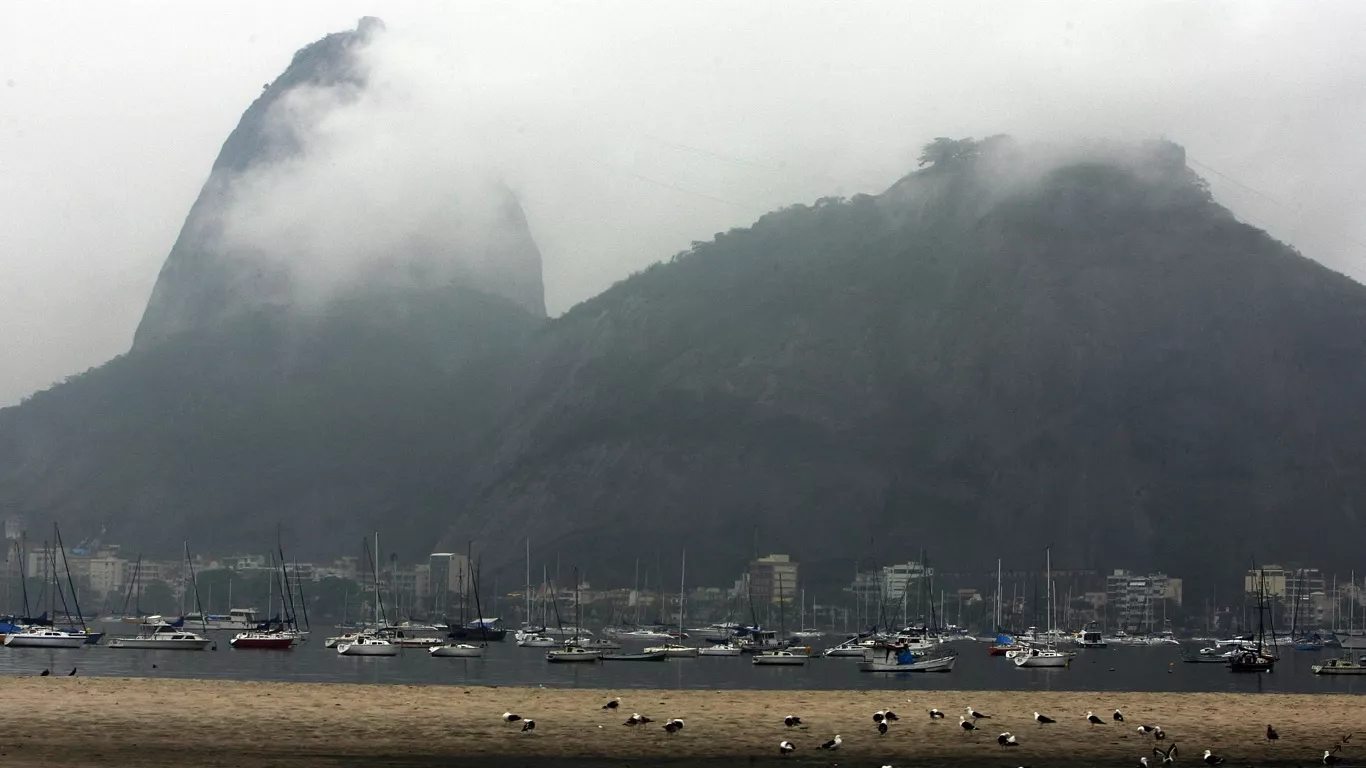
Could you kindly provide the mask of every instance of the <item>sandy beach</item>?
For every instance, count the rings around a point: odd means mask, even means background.
[[[786,762],[852,765],[1010,765],[1136,765],[1154,744],[1136,731],[1139,723],[1160,724],[1179,747],[1182,764],[1198,765],[1204,748],[1226,756],[1230,765],[1312,764],[1347,733],[1366,730],[1366,699],[1351,696],[1299,695],[968,692],[888,690],[884,692],[573,690],[529,687],[385,686],[67,677],[6,678],[2,683],[6,705],[0,717],[0,760],[5,765],[64,766],[123,765],[235,766],[434,765],[478,760],[482,766],[719,765]],[[968,705],[993,716],[976,735],[963,732],[956,719]],[[1341,752],[1347,765],[1366,764],[1366,733],[1361,733]],[[901,717],[886,736],[878,735],[870,715],[890,707]],[[529,734],[499,719],[506,709],[537,721]],[[1006,751],[995,743],[997,732],[1015,733],[1022,745]],[[640,712],[658,722],[633,728],[621,724],[630,712]],[[845,741],[836,755],[815,748],[838,732]],[[669,736],[659,726],[672,716],[685,719],[684,731]],[[785,738],[798,745],[796,754],[781,759],[776,745]],[[1031,718],[1036,708],[1059,722],[1039,727]],[[799,714],[805,725],[790,730],[781,723],[786,714]],[[1281,739],[1271,744],[1262,736],[1268,722],[1277,726]],[[1089,726],[1083,716],[1089,708],[1105,718],[1105,725]],[[599,708],[613,694],[623,697],[618,712]],[[933,706],[949,714],[944,721],[931,721],[926,712]],[[1115,707],[1126,714],[1123,725],[1110,721]]]

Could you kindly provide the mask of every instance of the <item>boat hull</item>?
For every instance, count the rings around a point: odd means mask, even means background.
[[[168,640],[157,640],[145,638],[116,638],[107,643],[107,647],[114,648],[142,650],[167,650],[202,651],[207,650],[213,641],[209,639],[190,640],[186,639]]]
[[[603,654],[600,658],[604,661],[624,661],[655,662],[666,661],[668,658],[668,653],[657,651],[655,652],[650,652],[619,654],[614,653],[610,654]]]
[[[429,650],[430,655],[434,657],[469,658],[476,658],[484,656],[484,648],[475,646],[461,644],[459,645],[445,645],[434,647]]]
[[[898,664],[894,661],[890,662],[865,660],[858,663],[858,669],[863,672],[902,673],[946,673],[952,671],[956,660],[955,656],[945,657],[915,661],[908,664]]]
[[[551,663],[592,663],[601,660],[603,654],[601,652],[593,651],[569,652],[571,651],[551,651],[546,654],[546,660]]]
[[[23,634],[13,634],[6,636],[4,643],[5,647],[26,648],[61,648],[68,649],[79,648],[86,644],[86,638],[82,635],[63,637],[30,637]]]
[[[340,655],[351,656],[386,657],[398,656],[402,648],[398,645],[386,644],[358,643],[344,643],[336,645],[336,649]]]
[[[235,637],[230,642],[231,647],[237,649],[287,650],[293,648],[294,638],[290,637]]]
[[[698,656],[733,657],[740,656],[742,652],[740,648],[736,646],[715,646],[707,648],[699,649]]]
[[[1022,668],[1063,668],[1067,667],[1071,659],[1070,655],[1064,654],[1052,654],[1041,652],[1037,654],[1024,654],[1016,656],[1013,660],[1016,666]]]

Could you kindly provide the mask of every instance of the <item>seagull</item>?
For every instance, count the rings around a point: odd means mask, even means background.
[[[872,716],[873,721],[876,723],[882,723],[885,718],[885,711],[876,711]]]
[[[899,720],[899,717],[892,711],[889,708],[885,713],[884,717],[887,722],[895,722]]]
[[[634,713],[622,724],[629,726],[633,726],[650,722],[650,719],[642,716],[638,713]]]
[[[1005,732],[998,735],[997,740],[998,744],[1003,747],[1012,747],[1019,746],[1019,743],[1014,735],[1008,732]]]
[[[510,724],[518,721],[522,719],[522,716],[509,712],[505,712],[502,716],[503,721]]]
[[[1034,714],[1034,718],[1039,725],[1056,723],[1056,720],[1035,711]]]
[[[1334,753],[1341,747],[1340,746],[1332,751],[1325,750],[1320,762],[1324,765],[1330,765],[1337,764],[1341,759]]]
[[[1103,720],[1092,712],[1088,711],[1086,714],[1086,718],[1088,722],[1092,725],[1104,724]]]
[[[663,728],[668,734],[673,734],[683,729],[684,725],[684,721],[676,718],[666,722]]]
[[[842,743],[842,737],[837,733],[834,738],[817,747],[820,749],[833,751],[838,749]]]
[[[1153,749],[1153,754],[1162,758],[1161,762],[1163,766],[1168,766],[1173,765],[1177,754],[1177,744],[1173,744],[1165,751],[1155,747]]]
[[[960,726],[964,731],[969,732],[973,731],[977,729],[976,725],[965,718],[960,716]]]
[[[1266,727],[1266,739],[1270,741],[1274,741],[1279,739],[1279,734],[1269,723]]]
[[[1140,725],[1136,728],[1138,732],[1143,735],[1148,735],[1157,729],[1155,726],[1145,725]]]
[[[885,720],[877,724],[877,729],[880,735],[885,735],[888,730],[888,725]]]
[[[790,728],[798,726],[802,724],[800,717],[794,715],[790,715],[785,717],[783,721],[785,726]]]
[[[976,711],[970,706],[965,709],[968,714],[974,721],[982,719],[991,719],[991,716],[980,713]]]
[[[933,708],[928,710],[929,716],[932,720],[941,719],[945,718],[945,714],[937,708]]]
[[[39,676],[48,676],[51,674],[50,669],[45,668],[40,674]]]
[[[1165,731],[1159,726],[1155,726],[1154,729],[1153,735],[1156,740],[1160,741],[1165,739]]]
[[[780,754],[786,756],[795,750],[795,746],[790,741],[782,740],[779,745]]]
[[[73,668],[68,674],[67,672],[67,676],[75,676],[77,672],[77,668],[73,666]]]
[[[1120,710],[1116,709],[1112,715],[1112,719],[1116,722],[1124,722],[1124,716]]]
[[[1142,768],[1150,768],[1148,759],[1146,756],[1140,758],[1139,763]]]
[[[521,730],[523,732],[533,731],[535,728],[535,724],[534,720],[530,719],[526,719],[523,726]]]
[[[618,698],[614,698],[606,703],[600,708],[607,710],[614,710],[618,708],[622,699]]]
[[[1208,765],[1218,765],[1224,762],[1224,758],[1213,754],[1211,750],[1205,749],[1203,757],[1203,761]]]

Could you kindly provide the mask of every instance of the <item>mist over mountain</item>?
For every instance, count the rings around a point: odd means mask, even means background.
[[[582,566],[594,582],[627,582],[636,557],[672,560],[686,547],[690,573],[720,584],[758,549],[793,554],[809,579],[847,579],[856,561],[899,562],[924,549],[946,570],[1036,566],[1049,545],[1057,568],[1160,568],[1190,580],[1229,578],[1255,556],[1347,568],[1362,537],[1366,480],[1353,468],[1366,447],[1366,420],[1355,402],[1366,381],[1366,288],[1303,257],[1220,207],[1172,142],[1046,147],[998,137],[931,142],[918,169],[881,193],[786,207],[634,275],[555,319],[545,319],[539,255],[517,202],[468,145],[447,153],[405,133],[393,107],[407,104],[399,77],[376,87],[372,74],[386,63],[379,23],[310,45],[248,111],[226,144],[167,261],[130,353],[0,412],[0,508],[75,528],[108,526],[107,538],[152,552],[175,552],[186,537],[199,549],[259,551],[281,522],[303,558],[348,552],[373,528],[404,558],[476,541],[488,574],[520,574],[523,542]],[[403,184],[387,184],[386,164],[402,170]]]
[[[463,136],[438,121],[412,121],[409,110],[423,110],[427,95],[384,42],[384,24],[377,18],[364,18],[355,30],[332,34],[300,50],[282,75],[263,89],[226,141],[164,264],[135,337],[134,348],[145,348],[187,331],[211,329],[223,321],[257,312],[310,313],[359,288],[460,285],[503,296],[536,315],[545,315],[540,255],[517,199]]]

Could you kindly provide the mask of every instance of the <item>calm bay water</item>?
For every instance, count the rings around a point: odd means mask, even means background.
[[[754,667],[748,657],[673,659],[660,663],[549,664],[542,649],[519,648],[511,641],[491,644],[481,659],[431,658],[425,650],[412,649],[392,658],[345,657],[323,646],[324,631],[315,631],[313,639],[289,651],[235,650],[229,646],[230,632],[210,634],[219,642],[216,652],[119,650],[97,645],[73,650],[0,648],[0,674],[34,675],[46,668],[61,676],[76,667],[85,676],[154,677],[341,683],[468,685],[530,685],[610,689],[904,689],[1207,692],[1366,693],[1366,677],[1315,677],[1309,665],[1335,653],[1282,651],[1283,660],[1272,674],[1233,674],[1219,664],[1182,664],[1178,647],[1119,647],[1080,651],[1067,670],[1019,669],[1004,658],[988,656],[986,643],[967,641],[951,644],[960,654],[953,673],[892,676],[858,671],[853,658],[815,658],[802,667]]]

